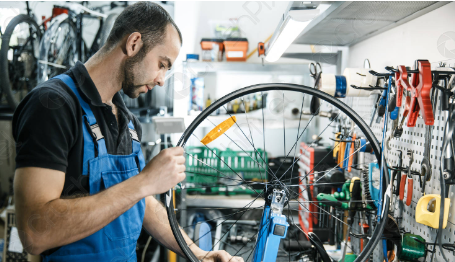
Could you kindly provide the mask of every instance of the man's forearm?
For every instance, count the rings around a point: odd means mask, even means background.
[[[27,210],[20,204],[26,205],[21,199],[21,194],[25,194],[28,192],[16,193],[16,212],[18,217],[24,217],[18,225],[21,234],[21,239],[25,248],[35,254],[40,253],[48,249],[72,243],[88,236],[94,233],[102,228],[129,209],[145,196],[139,188],[142,183],[140,176],[135,176],[127,180],[101,192],[94,195],[70,199],[56,199],[37,207],[32,211]]]
[[[183,252],[180,248],[174,236],[168,220],[167,212],[164,206],[160,203],[153,197],[149,195],[146,199],[147,206],[144,219],[144,227],[156,240],[167,248],[173,251],[183,257],[186,257]],[[181,230],[182,234],[186,242],[196,256],[203,253],[203,252],[188,236],[182,228]]]

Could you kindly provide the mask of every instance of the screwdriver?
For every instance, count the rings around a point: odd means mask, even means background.
[[[347,209],[349,208],[349,204],[345,202],[342,202],[335,198],[333,195],[329,194],[319,193],[317,196],[317,200],[319,201],[321,205],[325,205],[329,206],[336,207],[343,209]]]

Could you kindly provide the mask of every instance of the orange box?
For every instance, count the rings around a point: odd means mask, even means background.
[[[204,50],[212,50],[212,45],[215,44],[219,45],[219,50],[222,51],[223,51],[224,46],[223,45],[223,40],[221,39],[217,39],[203,38],[201,41],[201,49]]]
[[[248,40],[245,38],[229,38],[224,41],[226,60],[229,61],[246,61],[247,57],[248,45]]]
[[[222,61],[223,57],[224,47],[223,41],[222,39],[210,38],[203,38],[200,43],[201,44],[202,54],[202,60],[205,61],[212,61],[212,54],[211,54],[213,47],[214,49],[213,45],[218,45],[218,52],[216,56],[216,61]]]

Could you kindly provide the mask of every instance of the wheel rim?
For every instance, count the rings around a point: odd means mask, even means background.
[[[5,67],[2,74],[5,78],[2,82],[2,89],[10,106],[14,109],[25,96],[32,89],[37,85],[37,60],[39,49],[39,42],[41,37],[41,33],[37,24],[29,17],[25,15],[20,15],[11,21],[2,37],[3,41],[2,46],[6,50],[2,50],[2,62]]]
[[[185,147],[189,139],[194,136],[194,132],[200,125],[204,121],[216,110],[220,108],[228,102],[248,95],[273,91],[294,92],[300,93],[306,95],[306,100],[309,101],[308,95],[314,96],[329,104],[340,111],[339,115],[343,114],[348,117],[353,121],[370,143],[375,155],[376,159],[380,160],[380,147],[374,135],[365,122],[351,109],[342,102],[324,93],[309,87],[299,85],[287,84],[261,84],[241,89],[225,96],[214,103],[200,114],[190,125],[184,132],[177,145]],[[163,195],[167,203],[168,219],[174,234],[181,248],[192,261],[199,261],[191,252],[185,243],[179,229],[173,205],[169,204],[173,202],[173,192],[171,191]],[[356,261],[364,261],[373,250],[377,243],[384,227],[384,223],[381,218],[371,235],[372,240],[368,242],[361,253],[359,253]],[[388,201],[385,201],[384,205],[385,211],[385,215],[387,215]],[[295,152],[295,148],[291,148],[285,155],[289,155],[291,151]],[[285,117],[283,117],[283,130],[286,131],[285,124]],[[248,127],[243,135],[248,139]],[[297,130],[302,134],[307,130],[308,124],[303,131]],[[284,135],[284,146],[286,149],[286,135]],[[386,177],[384,183],[388,184],[388,181]],[[251,140],[254,140],[252,134],[250,133]],[[299,119],[299,128],[300,130],[300,122],[304,121]],[[202,137],[195,137],[199,140]],[[226,119],[230,116],[226,114]],[[285,102],[281,103],[284,107]],[[285,101],[283,92],[283,101]],[[383,193],[385,192],[385,188],[383,188]],[[248,114],[244,115],[248,118]],[[264,140],[264,148],[266,148]],[[298,136],[297,140],[301,139]]]

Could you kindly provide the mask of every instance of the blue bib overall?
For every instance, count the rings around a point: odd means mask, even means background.
[[[127,155],[108,155],[104,138],[89,105],[83,100],[78,91],[73,80],[70,76],[64,74],[54,77],[63,81],[76,95],[84,112],[83,117],[83,122],[87,122],[91,128],[84,124],[83,131],[84,142],[83,163],[83,175],[89,175],[90,196],[124,181],[133,176],[137,175],[145,166],[145,162],[134,126],[130,120],[128,125],[132,141],[133,154]],[[43,261],[64,262],[118,261],[137,261],[136,254],[136,243],[141,231],[145,208],[145,200],[143,199],[131,208],[100,230],[85,238],[70,244],[61,247],[49,256],[43,256]]]

